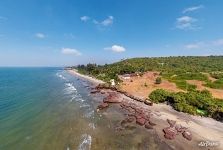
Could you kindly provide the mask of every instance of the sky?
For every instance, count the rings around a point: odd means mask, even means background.
[[[1,0],[0,5],[0,66],[64,66],[91,63],[99,63],[97,64],[111,63],[123,59],[135,57],[183,56],[181,55],[192,56],[223,55],[223,0]]]

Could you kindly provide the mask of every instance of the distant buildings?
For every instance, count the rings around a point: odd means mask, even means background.
[[[140,75],[141,74],[137,72],[137,73],[128,74],[120,75],[119,76],[120,79],[123,80],[130,80],[132,76],[133,77],[139,77]]]

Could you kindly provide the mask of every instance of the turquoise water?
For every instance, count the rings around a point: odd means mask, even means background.
[[[82,114],[91,112],[90,102],[85,103],[83,102],[90,99],[86,95],[84,98],[79,94],[87,95],[80,85],[76,79],[58,68],[1,68],[0,71],[0,150],[9,150],[42,149],[66,149],[72,142],[69,138],[73,133],[70,129],[77,123],[75,118],[79,118],[79,123],[81,122]],[[77,137],[73,137],[77,139],[78,143],[82,140]],[[90,108],[81,110],[81,106]],[[79,88],[81,92],[78,93],[76,88]],[[81,132],[81,127],[79,127],[80,132]],[[73,84],[77,85],[75,88]],[[88,120],[82,119],[86,122]]]
[[[116,124],[120,124],[123,116],[111,107],[107,112],[102,113],[98,113],[95,111],[99,101],[103,98],[99,96],[91,97],[88,85],[92,86],[89,82],[78,79],[60,68],[0,68],[0,150],[86,150],[93,149],[97,150],[104,149],[148,149],[148,145],[152,149],[161,149],[159,141],[151,136],[154,133],[145,132],[145,130],[140,128],[134,127],[130,130],[125,130],[121,132],[115,132]]]

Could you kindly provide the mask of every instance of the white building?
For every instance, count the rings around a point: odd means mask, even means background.
[[[115,86],[115,81],[116,80],[112,79],[110,80],[111,86]]]

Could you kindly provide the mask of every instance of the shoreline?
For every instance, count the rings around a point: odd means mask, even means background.
[[[223,147],[223,123],[222,123],[211,118],[190,115],[185,113],[179,112],[170,107],[169,105],[165,104],[154,104],[153,106],[149,106],[141,102],[132,99],[121,93],[117,91],[116,92],[124,102],[131,103],[137,104],[135,105],[146,111],[150,110],[153,117],[152,117],[158,126],[153,127],[160,139],[169,145],[174,149],[174,147],[177,148],[182,148],[186,147],[186,149],[208,149],[206,148],[213,149],[222,149]],[[189,129],[189,130],[192,134],[192,140],[188,141],[182,137],[178,135],[176,139],[170,140],[164,138],[163,128],[168,127],[167,119],[173,120],[177,122],[176,123],[181,125]],[[97,84],[104,83],[106,82],[81,74],[74,70],[69,70],[67,71],[73,75],[74,75],[94,83]],[[218,142],[218,146],[211,147],[207,146],[198,146],[199,142],[207,142],[205,141],[212,142]],[[106,89],[102,89],[102,90],[108,92],[112,90]]]
[[[104,81],[100,80],[97,79],[89,76],[78,73],[79,72],[75,69],[68,69],[70,70],[65,70],[68,72],[73,75],[81,78],[89,81],[95,84],[99,84],[106,83]]]

